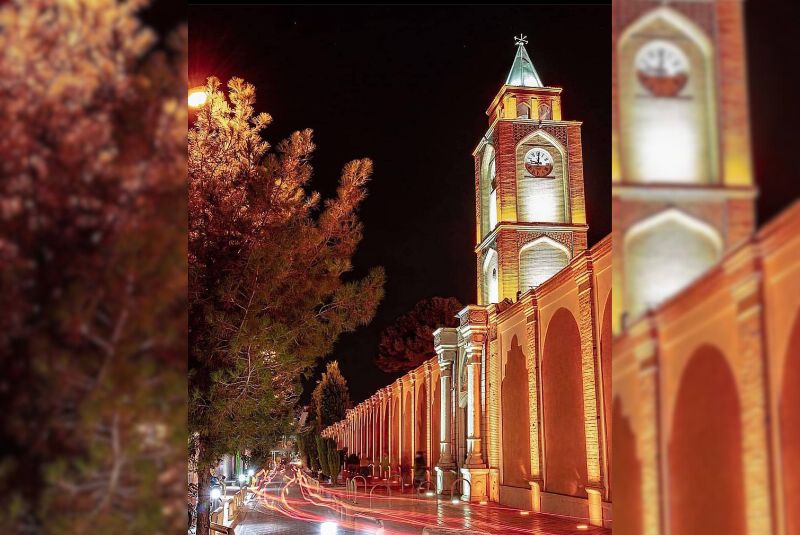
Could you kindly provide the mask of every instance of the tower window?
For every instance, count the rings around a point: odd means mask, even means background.
[[[539,104],[539,116],[540,120],[551,120],[552,116],[552,110],[549,104],[545,103]]]
[[[530,106],[526,103],[517,103],[517,118],[526,119],[530,119]]]

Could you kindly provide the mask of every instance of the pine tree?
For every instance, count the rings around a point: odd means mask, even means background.
[[[326,438],[327,445],[329,476],[331,479],[331,483],[336,485],[338,476],[341,471],[341,454],[337,449],[337,445],[335,440],[330,438]]]
[[[315,435],[315,439],[317,450],[317,454],[319,461],[320,467],[323,474],[330,477],[330,468],[328,463],[329,459],[329,450],[328,443],[325,438],[319,435]]]
[[[344,419],[348,408],[350,404],[349,391],[347,384],[339,369],[338,362],[334,361],[327,364],[326,371],[312,394],[312,402],[317,422],[317,427],[320,431],[332,424]]]
[[[227,96],[220,89],[220,82],[212,77],[207,83],[208,102],[199,110],[189,133],[189,279],[190,407],[189,418],[193,454],[197,457],[200,494],[198,533],[208,529],[208,471],[222,454],[270,440],[284,432],[299,392],[299,377],[315,360],[328,354],[338,336],[370,321],[383,294],[383,270],[375,268],[365,278],[344,283],[341,276],[351,270],[351,258],[363,234],[356,210],[366,196],[366,186],[372,171],[372,163],[364,158],[345,164],[335,198],[322,202],[319,194],[308,192],[314,146],[310,129],[294,133],[272,150],[262,134],[272,118],[265,113],[255,113],[255,87],[237,78],[229,80]]]
[[[174,35],[170,56],[154,50],[155,34],[140,23],[137,14],[145,2],[25,0],[0,6],[0,113],[2,177],[0,181],[0,347],[4,368],[0,384],[0,401],[5,409],[0,429],[3,450],[0,477],[5,494],[3,513],[4,530],[15,533],[174,533],[185,526],[185,417],[187,333],[185,139],[186,31]]]

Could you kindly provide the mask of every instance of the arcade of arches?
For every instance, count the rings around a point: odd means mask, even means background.
[[[438,329],[433,337],[438,357],[413,370],[347,412],[347,418],[322,432],[362,457],[383,477],[409,474],[417,450],[425,454],[431,482],[439,493],[449,494],[454,479],[462,477],[471,483],[463,486],[462,499],[472,501],[488,500],[526,509],[584,518],[597,525],[610,523],[609,449],[607,416],[612,410],[604,405],[610,398],[609,373],[601,369],[611,358],[598,352],[609,349],[610,320],[610,238],[578,256],[556,276],[522,295],[519,301],[481,306],[472,304],[459,312],[460,327]]]

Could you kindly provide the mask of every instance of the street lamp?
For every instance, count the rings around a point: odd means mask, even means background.
[[[188,95],[188,103],[189,107],[197,109],[205,105],[208,99],[208,94],[204,86],[201,86],[190,89]]]

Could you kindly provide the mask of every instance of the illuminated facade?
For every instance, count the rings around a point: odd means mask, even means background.
[[[754,221],[755,186],[752,175],[741,0],[686,0],[674,2],[623,0],[613,6],[613,168],[614,310],[613,389],[615,534],[764,534],[797,535],[800,531],[800,388],[800,242],[796,230],[800,224],[800,206],[796,205],[756,232]]]
[[[437,357],[408,373],[350,411],[346,419],[326,429],[324,435],[335,437],[340,445],[369,459],[380,471],[381,459],[388,459],[389,475],[409,473],[417,450],[426,454],[432,483],[442,495],[459,488],[462,500],[497,502],[529,510],[561,514],[584,519],[596,525],[611,525],[610,442],[611,251],[610,236],[588,250],[584,203],[580,123],[561,119],[561,89],[544,86],[521,41],[509,76],[488,109],[489,129],[475,150],[477,290],[478,303],[460,311],[458,328],[442,328],[433,333]]]

